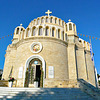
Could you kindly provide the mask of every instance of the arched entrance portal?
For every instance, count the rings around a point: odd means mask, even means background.
[[[29,57],[27,61],[26,62],[25,66],[25,70],[24,74],[25,72],[24,77],[24,87],[34,87],[34,81],[36,81],[37,79],[38,83],[38,87],[43,87],[44,85],[45,71],[45,62],[43,58],[41,56],[37,55],[32,55],[34,56]]]

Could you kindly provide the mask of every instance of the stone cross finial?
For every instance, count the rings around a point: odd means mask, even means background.
[[[70,18],[68,21],[71,22]]]
[[[51,10],[48,10],[48,11],[44,13],[48,14],[49,17],[49,14],[53,13],[49,11]]]
[[[22,26],[22,23],[19,25]]]

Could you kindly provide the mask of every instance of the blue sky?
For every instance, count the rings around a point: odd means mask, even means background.
[[[76,24],[77,28],[77,32],[80,33],[100,38],[100,1],[98,0],[0,0],[0,38],[7,35],[14,33],[14,31],[15,27],[16,27],[22,23],[25,28],[26,28],[31,21],[32,20],[37,17],[45,15],[45,13],[48,9],[52,11],[53,12],[52,15],[60,18],[66,22],[68,22],[68,19],[70,19]],[[92,44],[94,55],[95,67],[96,67],[99,74],[100,74],[100,40],[98,39],[92,39]],[[12,36],[10,36],[0,40],[0,69],[3,69],[4,63],[5,58],[4,58],[6,47],[7,49],[8,44],[11,44]],[[84,36],[80,36],[78,37],[85,39],[83,40],[89,41],[89,38],[83,37]]]

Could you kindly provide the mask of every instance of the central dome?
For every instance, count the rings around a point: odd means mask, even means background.
[[[48,16],[43,16],[39,17],[36,19],[32,20],[26,29],[23,27],[22,28],[22,23],[20,26],[16,27],[14,32],[14,36],[13,40],[16,40],[12,42],[15,43],[23,39],[25,39],[35,37],[49,37],[59,39],[64,41],[67,42],[67,35],[72,34],[73,34],[77,35],[76,30],[76,25],[69,20],[69,22],[67,23],[60,19],[60,18],[53,16],[49,16],[49,14],[51,12],[47,11],[49,12],[45,12],[48,14]]]

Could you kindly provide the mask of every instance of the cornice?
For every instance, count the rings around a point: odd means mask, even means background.
[[[37,36],[39,37],[32,37],[23,39],[19,41],[15,44],[16,46],[17,47],[18,47],[23,44],[26,43],[30,42],[28,41],[36,42],[33,40],[36,40],[40,42],[42,41],[42,40],[47,42],[52,41],[53,41],[60,44],[67,46],[69,44],[67,42],[60,39],[58,39],[54,37],[55,38],[51,37],[41,37]]]

